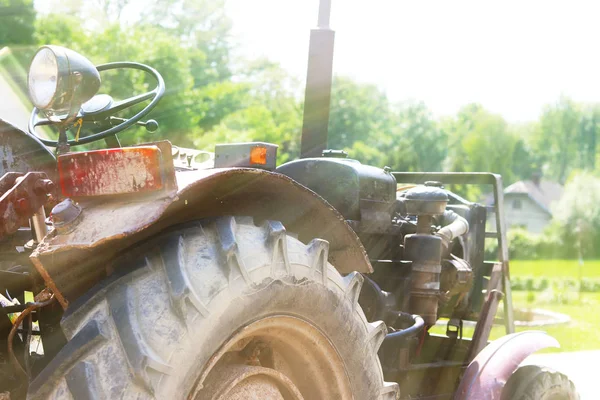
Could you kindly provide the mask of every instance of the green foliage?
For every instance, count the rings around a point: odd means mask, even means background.
[[[7,10],[18,16],[6,19],[7,13],[0,13],[0,35],[0,43],[27,43],[64,45],[82,53],[96,63],[129,60],[148,64],[158,69],[166,80],[167,94],[151,116],[160,123],[160,131],[153,135],[140,128],[133,128],[120,138],[125,144],[153,140],[159,135],[179,145],[213,149],[216,143],[249,140],[269,141],[279,145],[279,164],[298,157],[302,118],[302,81],[293,78],[277,64],[264,59],[241,60],[232,58],[231,22],[225,11],[225,0],[156,0],[145,3],[142,11],[135,0],[44,0],[51,13],[36,17],[32,0],[0,0],[0,10]],[[486,171],[502,174],[505,184],[530,177],[534,171],[544,171],[545,178],[565,181],[575,168],[592,172],[596,167],[597,137],[600,126],[600,106],[579,104],[565,97],[545,108],[538,123],[513,125],[477,104],[466,105],[455,116],[439,119],[421,102],[392,103],[379,87],[336,75],[333,80],[329,126],[329,148],[348,150],[351,157],[368,164],[403,171]],[[536,240],[515,232],[511,249],[518,257],[531,258],[549,256],[558,247],[571,249],[560,254],[572,256],[574,251],[574,236],[563,230],[571,223],[561,219],[549,233]],[[137,70],[103,74],[103,92],[120,99],[148,90],[155,82]],[[479,188],[453,185],[450,189],[473,201],[480,201],[483,194]],[[23,51],[22,61],[24,65],[31,52]],[[586,248],[600,248],[593,239]]]
[[[78,52],[82,52],[88,50],[87,37],[78,19],[74,16],[59,14],[48,14],[50,15],[38,16],[35,23],[35,42],[39,44],[52,44],[68,46],[71,49]]]
[[[576,169],[591,170],[596,169],[597,145],[597,140],[600,129],[600,109],[598,104],[579,104],[564,96],[555,103],[545,107],[538,123],[531,137],[531,152],[536,155],[540,166],[544,166],[544,175],[565,184],[571,172]]]
[[[33,0],[0,0],[0,50],[5,46],[28,45],[34,43],[34,23],[36,15],[34,7]]]
[[[535,259],[540,258],[538,253],[540,241],[540,237],[533,235],[522,229],[511,229],[508,234],[509,248],[509,253],[510,257],[518,259]]]
[[[390,135],[391,149],[385,164],[392,166],[397,170],[404,171],[424,171],[429,172],[442,170],[442,164],[446,158],[448,149],[447,134],[442,130],[430,111],[424,103],[408,103],[400,106],[397,115],[394,119],[398,122],[392,127]]]
[[[461,109],[456,117],[445,121],[445,129],[449,138],[448,148],[449,152],[446,162],[446,169],[451,171],[460,172],[483,171],[501,174],[506,185],[524,176],[521,171],[523,160],[527,159],[526,152],[526,147],[521,138],[514,130],[501,116],[490,113],[479,104],[471,104]],[[473,200],[478,200],[478,193],[477,188],[469,187],[453,187],[457,192]]]
[[[570,257],[571,255],[568,249],[561,240],[550,232],[547,232],[541,235],[531,233],[523,229],[517,228],[511,228],[507,235],[509,251],[509,255],[511,259],[524,260],[554,259],[564,257]],[[485,246],[485,255],[486,259],[497,259],[497,240],[487,239]]]
[[[579,280],[575,278],[551,278],[528,276],[513,276],[511,279],[511,288],[515,291],[542,292],[546,291],[550,293],[581,292],[600,292],[600,279],[583,278]]]
[[[345,77],[335,77],[332,86],[328,143],[330,148],[350,148],[356,141],[366,141],[371,138],[379,141],[379,143],[371,142],[378,147],[385,143],[390,143],[387,139],[391,126],[391,114],[389,101],[384,93],[374,85],[357,83]]]
[[[335,77],[333,83],[329,128],[328,147],[336,149],[345,149],[351,157],[372,165],[382,166],[386,165],[400,171],[432,171],[441,170],[447,154],[447,136],[426,105],[420,102],[410,102],[398,105],[391,104],[384,93],[374,85],[358,83],[344,77]]]
[[[565,187],[564,193],[559,202],[553,206],[554,221],[548,230],[548,234],[552,234],[562,242],[566,253],[572,257],[592,258],[600,255],[600,210],[598,206],[600,199],[600,179],[589,173],[576,173]]]

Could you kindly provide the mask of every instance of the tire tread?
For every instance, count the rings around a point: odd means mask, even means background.
[[[47,398],[57,388],[66,386],[74,399],[127,398],[154,398],[159,383],[176,369],[171,360],[172,350],[153,348],[150,339],[146,337],[141,320],[144,316],[139,307],[140,295],[136,285],[142,281],[155,282],[156,296],[162,297],[169,310],[162,318],[179,322],[179,326],[175,328],[190,334],[189,310],[193,308],[200,318],[208,318],[215,312],[213,304],[217,298],[230,296],[244,281],[249,288],[255,287],[251,274],[258,266],[247,242],[241,247],[237,238],[247,240],[249,230],[262,232],[263,244],[252,242],[252,246],[268,251],[270,276],[294,275],[288,249],[302,248],[308,258],[309,276],[350,302],[354,314],[360,319],[365,331],[364,357],[375,357],[388,329],[382,322],[369,324],[357,303],[364,277],[356,272],[341,278],[328,263],[329,242],[315,238],[307,246],[290,237],[280,222],[266,221],[258,228],[248,218],[230,217],[219,217],[186,224],[149,241],[115,261],[115,273],[72,304],[60,324],[70,340],[49,365],[54,370],[46,368],[30,386],[29,399]],[[88,358],[107,342],[116,347],[110,350],[114,361],[112,365],[128,365],[127,370],[109,372],[120,375],[119,387],[110,386],[100,378],[104,372]],[[215,254],[221,261],[215,276],[215,289],[203,291],[196,286],[198,278],[187,268],[201,268],[203,261],[197,246],[208,246],[206,254]],[[394,399],[399,396],[397,384],[381,380],[380,400]],[[219,286],[220,279],[229,284],[227,291]]]

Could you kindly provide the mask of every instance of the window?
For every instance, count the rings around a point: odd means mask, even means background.
[[[522,203],[520,199],[514,199],[512,203],[512,208],[516,210],[518,210],[522,209]]]

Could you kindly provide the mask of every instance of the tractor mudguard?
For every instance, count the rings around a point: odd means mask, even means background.
[[[472,361],[467,368],[454,397],[455,400],[478,400],[483,399],[500,400],[504,386],[512,374],[518,367],[523,360],[533,353],[541,349],[551,347],[560,347],[557,340],[543,331],[525,331],[507,335],[488,344]]]
[[[330,244],[329,261],[343,274],[355,271],[369,273],[373,271],[364,249],[358,237],[339,213],[320,196],[284,175],[257,169],[235,168],[176,172],[178,191],[165,194],[133,198],[101,197],[79,199],[78,204],[82,211],[78,218],[45,238],[31,256],[32,262],[47,284],[55,293],[63,308],[113,270],[110,262],[116,255],[127,251],[143,240],[175,225],[203,218],[227,215],[252,216],[258,222],[262,220],[277,220],[282,222],[288,231],[298,235],[299,240],[307,242],[314,238],[326,239]]]

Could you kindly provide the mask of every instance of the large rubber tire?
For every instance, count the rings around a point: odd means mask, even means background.
[[[226,341],[243,328],[262,318],[273,316],[290,316],[316,327],[332,345],[342,361],[354,400],[398,398],[397,384],[384,382],[377,351],[386,333],[384,323],[368,323],[357,301],[363,277],[356,272],[343,278],[327,260],[328,242],[316,239],[307,245],[287,235],[281,223],[269,221],[257,227],[250,218],[221,217],[187,224],[150,241],[117,262],[115,271],[129,271],[123,276],[114,275],[69,306],[60,326],[70,341],[31,384],[28,398],[75,399],[133,398],[186,399],[198,384],[199,376]],[[305,395],[305,400],[318,400]]]
[[[534,365],[527,365],[518,368],[511,376],[504,387],[502,397],[503,400],[578,400],[579,396],[573,383],[566,375],[546,367]]]

